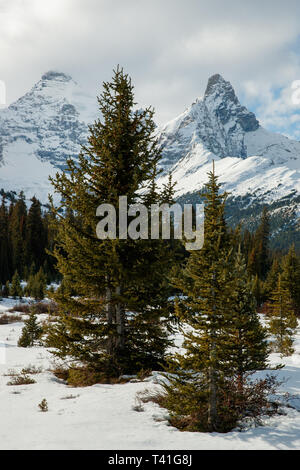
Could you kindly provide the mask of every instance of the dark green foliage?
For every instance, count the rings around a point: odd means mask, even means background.
[[[42,219],[41,206],[40,202],[33,196],[31,206],[28,212],[26,222],[25,244],[26,260],[26,265],[31,266],[34,262],[37,270],[43,265],[46,255],[45,250],[47,238],[46,230]]]
[[[19,338],[18,345],[20,347],[30,347],[34,346],[36,342],[40,339],[43,331],[37,320],[37,317],[33,309],[33,311],[30,314],[28,319],[24,321],[24,328],[23,326],[21,337]]]
[[[295,249],[294,245],[292,245],[287,255],[283,258],[282,265],[282,274],[281,279],[283,288],[287,289],[291,297],[294,312],[298,315],[300,314],[300,259],[296,256]]]
[[[280,275],[279,274],[277,285],[271,296],[270,312],[269,331],[275,338],[272,344],[274,351],[279,353],[284,356],[292,355],[294,351],[293,344],[293,338],[297,325],[297,319],[294,313],[292,299],[288,289],[285,288]]]
[[[265,368],[267,355],[265,333],[260,325],[255,308],[255,301],[248,280],[246,267],[240,250],[236,249],[238,235],[228,231],[224,219],[224,210],[226,194],[219,194],[220,186],[213,171],[209,176],[206,192],[205,221],[205,236],[204,245],[201,250],[191,252],[186,268],[174,284],[184,293],[184,298],[178,300],[176,311],[181,321],[190,328],[183,330],[185,355],[178,354],[171,358],[169,364],[169,371],[173,374],[167,377],[169,381],[165,386],[164,405],[172,412],[172,420],[186,421],[185,429],[193,430],[225,432],[234,427],[239,419],[246,413],[246,397],[251,387],[247,377],[249,371]]]
[[[11,284],[9,293],[10,295],[11,296],[15,298],[18,297],[22,297],[22,293],[23,293],[20,281],[20,277],[19,276],[18,271],[16,271],[12,279],[12,283]]]
[[[56,231],[53,224],[54,218],[53,214],[48,211],[42,212],[40,202],[34,197],[31,201],[31,205],[28,211],[23,193],[20,193],[18,199],[13,198],[8,211],[5,196],[3,197],[0,209],[0,283],[5,284],[12,279],[13,275],[17,270],[21,279],[26,280],[31,276],[35,275],[39,270],[41,266],[47,278],[47,283],[60,279],[55,266],[55,261],[53,257],[47,253],[47,249],[53,249],[54,245],[54,240]]]
[[[40,300],[44,299],[46,290],[47,280],[42,268],[41,267],[37,274],[31,275],[29,277],[26,288],[26,294],[31,297],[32,297],[36,300]]]
[[[110,376],[118,376],[124,372],[136,372],[142,368],[157,368],[164,359],[165,350],[168,345],[167,320],[172,305],[168,302],[169,290],[167,275],[173,264],[174,255],[169,242],[158,240],[107,239],[101,240],[96,237],[96,226],[99,221],[95,216],[97,207],[103,203],[113,204],[118,214],[119,196],[127,196],[129,205],[142,201],[148,204],[173,195],[160,194],[156,188],[155,177],[157,173],[156,166],[161,154],[152,132],[155,128],[152,110],[134,111],[133,88],[130,79],[121,69],[117,69],[111,82],[103,85],[104,90],[98,101],[103,120],[98,120],[90,127],[89,144],[79,155],[79,166],[69,159],[67,170],[52,180],[55,190],[63,196],[62,213],[55,212],[59,218],[57,244],[54,253],[59,271],[63,278],[63,284],[54,297],[59,305],[60,320],[51,330],[48,337],[49,344],[56,348],[56,355],[79,361],[88,368],[92,368]],[[142,188],[145,192],[140,196]]]

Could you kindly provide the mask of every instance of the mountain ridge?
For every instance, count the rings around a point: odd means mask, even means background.
[[[164,184],[170,171],[177,182],[177,197],[181,200],[195,200],[207,179],[207,173],[211,168],[211,161],[215,160],[216,171],[225,190],[231,192],[231,219],[237,222],[234,211],[242,218],[245,213],[246,226],[250,218],[248,208],[265,204],[276,205],[272,219],[280,213],[283,227],[287,224],[294,226],[298,236],[298,221],[300,213],[300,142],[279,134],[275,134],[263,128],[254,114],[241,104],[230,82],[225,80],[220,74],[215,74],[209,78],[203,97],[198,98],[182,113],[164,125],[156,128],[156,136],[162,151],[161,169],[162,173],[157,184]],[[57,71],[47,71],[28,93],[18,99],[7,108],[0,110],[0,187],[6,191],[24,191],[29,198],[36,194],[44,203],[51,188],[48,177],[63,169],[67,158],[77,159],[82,144],[86,142],[89,124],[96,119],[97,100],[83,91],[70,75]],[[277,232],[281,230],[279,222],[272,229]]]

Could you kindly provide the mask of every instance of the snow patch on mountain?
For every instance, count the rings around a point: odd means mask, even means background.
[[[176,118],[168,123],[157,131],[157,136],[163,155],[161,166],[163,170],[163,174],[159,181],[159,185],[166,182],[168,172],[172,173],[173,179],[177,184],[177,195],[180,196],[200,190],[207,180],[207,174],[212,168],[212,160],[216,161],[216,174],[220,176],[220,182],[224,184],[224,189],[231,191],[233,196],[244,196],[249,194],[267,201],[273,201],[294,193],[300,193],[300,142],[292,140],[282,135],[269,132],[260,125],[254,114],[241,105],[231,84],[217,74],[210,78],[204,95]]]
[[[66,165],[66,158],[77,159],[82,144],[86,142],[88,130],[88,124],[96,118],[97,100],[86,94],[70,76],[59,72],[51,71],[44,74],[31,90],[7,108],[0,110],[0,188],[15,190],[23,189],[31,197],[35,192],[42,194],[51,189],[48,181],[48,175],[53,173],[55,169],[63,169]]]

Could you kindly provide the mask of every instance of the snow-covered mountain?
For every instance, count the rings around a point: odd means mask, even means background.
[[[273,222],[273,229],[278,233],[292,226],[294,230],[300,210],[300,142],[292,140],[282,135],[269,132],[260,125],[254,114],[241,105],[230,83],[217,74],[210,78],[204,95],[176,118],[158,130],[157,134],[163,152],[162,167],[164,172],[159,183],[166,183],[167,173],[171,172],[177,184],[177,194],[182,201],[197,201],[196,191],[199,191],[207,180],[207,174],[212,168],[212,160],[215,160],[216,171],[224,188],[231,193],[229,212],[234,223],[241,220],[251,226],[255,224],[262,205],[266,203],[270,205]]]
[[[87,123],[93,121],[96,108],[96,98],[92,98],[81,90],[78,84],[69,76],[63,73],[50,71],[42,76],[31,90],[7,108],[0,110],[0,189],[17,191],[24,190],[25,194],[30,197],[34,194],[46,202],[50,187],[48,176],[65,167],[67,157],[77,158],[81,144],[85,142],[88,130]]]
[[[164,183],[170,170],[177,184],[177,194],[181,201],[197,202],[197,193],[207,180],[207,172],[211,170],[214,158],[217,172],[225,190],[232,192],[227,209],[232,223],[241,221],[252,227],[256,224],[263,204],[268,203],[272,214],[272,226],[277,238],[289,232],[290,239],[296,236],[300,246],[299,218],[300,212],[300,142],[294,141],[282,135],[269,132],[261,126],[254,114],[241,105],[231,84],[217,74],[209,79],[204,96],[198,99],[179,116],[157,130],[157,136],[162,149],[163,158],[161,164],[163,172],[159,183]],[[63,168],[68,157],[77,158],[81,144],[86,141],[89,123],[93,122],[97,113],[97,100],[84,92],[71,77],[63,73],[50,71],[42,76],[29,92],[5,109],[0,110],[0,189],[18,192],[23,189],[28,198],[35,194],[45,203],[51,188],[48,177]]]

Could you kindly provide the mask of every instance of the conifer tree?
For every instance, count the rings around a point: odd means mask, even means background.
[[[9,244],[8,223],[8,216],[5,202],[5,198],[3,196],[2,203],[0,209],[0,282],[5,283],[11,276],[10,250]]]
[[[15,271],[15,273],[12,279],[12,282],[10,288],[10,296],[14,297],[15,299],[17,296],[21,297],[23,292],[22,289],[19,276],[18,271]]]
[[[270,266],[269,239],[270,229],[268,212],[266,207],[264,207],[262,213],[260,223],[254,235],[253,243],[253,247],[249,253],[248,264],[248,269],[250,273],[255,276],[257,275],[261,280],[265,280],[268,271]]]
[[[295,252],[295,247],[296,246],[292,245],[287,255],[284,257],[282,265],[283,270],[281,279],[282,281],[282,287],[288,290],[292,300],[292,305],[295,313],[298,314],[300,313],[300,261]]]
[[[25,197],[22,191],[17,201],[12,207],[12,211],[10,216],[9,229],[10,237],[11,241],[12,255],[12,264],[13,272],[17,270],[20,276],[23,276],[23,271],[25,263],[25,242],[26,224],[27,210],[25,202]]]
[[[61,211],[54,211],[59,219],[57,242],[54,253],[59,271],[67,284],[70,278],[77,298],[71,297],[64,288],[53,295],[60,306],[60,321],[49,334],[49,340],[56,349],[57,355],[78,360],[86,366],[115,376],[125,371],[133,372],[145,367],[156,367],[163,359],[165,350],[169,342],[162,317],[168,318],[168,284],[166,276],[172,262],[172,255],[161,240],[140,240],[124,239],[117,233],[118,238],[101,240],[96,237],[96,226],[99,221],[95,216],[97,207],[104,203],[112,204],[116,209],[117,227],[119,222],[119,196],[127,196],[127,206],[146,200],[147,193],[154,192],[151,197],[158,200],[159,196],[152,184],[160,154],[153,132],[155,127],[153,120],[153,111],[149,108],[143,111],[134,111],[134,95],[130,78],[118,67],[111,82],[103,84],[104,91],[98,100],[103,120],[98,120],[90,128],[89,145],[83,149],[79,157],[79,165],[69,159],[67,170],[52,180],[55,189],[63,198]]]
[[[293,336],[297,327],[297,319],[293,311],[292,300],[289,291],[283,286],[281,276],[280,274],[278,280],[276,289],[272,292],[271,299],[269,329],[270,334],[275,336],[275,339],[272,344],[274,351],[279,353],[284,356],[292,355],[294,351],[293,346]]]
[[[33,309],[30,314],[28,319],[24,321],[24,326],[22,330],[22,333],[19,339],[18,344],[19,347],[31,347],[35,345],[36,341],[38,341],[40,338],[42,334],[42,328],[39,324],[34,309]]]
[[[272,264],[270,271],[268,273],[265,284],[265,294],[268,299],[271,294],[271,293],[275,290],[278,283],[278,278],[281,273],[281,268],[280,263],[277,257],[275,257]]]
[[[36,300],[40,300],[44,299],[46,290],[47,282],[47,281],[46,277],[42,268],[41,267],[37,274],[32,275],[32,274],[29,276],[26,288],[26,294],[31,297],[32,297]]]
[[[3,287],[2,293],[3,297],[9,297],[10,293],[10,283],[8,280]]]
[[[166,393],[162,403],[170,410],[173,420],[181,420],[182,428],[201,431],[225,431],[235,426],[236,420],[246,412],[246,399],[242,400],[243,405],[228,405],[233,399],[232,393],[244,393],[247,373],[258,368],[264,368],[267,355],[265,333],[261,327],[255,309],[255,302],[248,283],[246,267],[240,252],[236,253],[237,234],[229,234],[224,219],[224,209],[226,194],[220,194],[216,176],[214,170],[210,174],[206,190],[205,221],[205,236],[203,248],[197,251],[192,251],[182,276],[175,280],[175,285],[184,295],[184,299],[178,300],[176,310],[182,322],[190,328],[183,328],[185,355],[177,354],[170,358],[168,382],[163,385]],[[238,391],[234,391],[232,384],[233,379],[238,382]]]
[[[45,229],[42,218],[41,207],[40,201],[33,196],[31,206],[28,212],[26,224],[25,244],[26,256],[27,265],[29,266],[34,262],[38,270],[42,266],[45,260],[45,256],[46,242],[47,241]]]
[[[190,392],[195,393],[198,399],[202,398],[202,403],[207,410],[207,417],[206,430],[214,431],[218,429],[218,395],[222,374],[222,365],[224,361],[224,350],[225,338],[223,334],[224,315],[228,305],[227,295],[228,289],[226,274],[228,270],[230,253],[230,241],[228,236],[224,219],[224,212],[225,194],[220,195],[216,176],[213,171],[210,175],[205,196],[207,200],[205,211],[205,239],[203,248],[199,251],[191,251],[186,269],[182,277],[175,281],[176,286],[188,297],[176,307],[181,320],[191,326],[193,330],[185,333],[184,347],[186,351],[186,356],[177,356],[177,362],[171,366],[177,371],[177,375],[172,381],[172,387],[167,390],[170,396],[176,396],[175,400],[178,401],[178,395]],[[191,398],[190,394],[183,399],[188,402]],[[183,372],[191,369],[191,373]],[[203,374],[199,378],[199,371]]]
[[[257,275],[253,278],[252,279],[252,291],[254,296],[256,300],[256,304],[257,308],[260,308],[262,304],[263,300],[263,284],[258,275]]]

